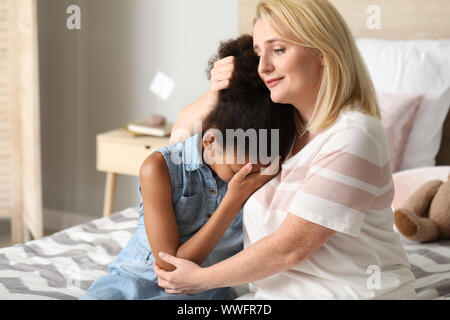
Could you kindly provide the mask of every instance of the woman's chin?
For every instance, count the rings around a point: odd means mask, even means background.
[[[282,104],[287,104],[288,102],[284,101],[287,99],[282,99],[284,98],[280,95],[273,92],[271,94],[271,98],[272,102]]]

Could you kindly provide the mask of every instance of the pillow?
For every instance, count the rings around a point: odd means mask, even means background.
[[[376,90],[392,94],[421,94],[425,96],[418,110],[409,138],[405,147],[402,163],[400,169],[402,170],[419,167],[434,166],[436,162],[435,158],[439,151],[442,135],[443,125],[450,106],[450,40],[414,40],[394,41],[362,38],[357,40],[357,44],[366,63],[375,86]]]
[[[399,171],[402,163],[404,151],[413,126],[417,111],[424,97],[423,95],[393,95],[378,91],[377,94],[382,116],[382,122],[385,129],[389,147],[392,171],[393,172]]]
[[[407,170],[398,172],[393,174],[393,178],[395,193],[393,201],[392,208],[394,211],[398,208],[402,206],[404,202],[408,199],[410,195],[420,187],[429,181],[438,180],[447,181],[448,177],[450,173],[450,166],[438,166],[434,167],[426,167]]]

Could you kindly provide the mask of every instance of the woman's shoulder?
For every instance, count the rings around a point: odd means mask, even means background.
[[[384,127],[380,119],[374,116],[354,110],[344,110],[331,128],[330,132],[330,136],[338,137],[339,136],[343,137],[350,142],[356,142],[361,141],[370,144],[375,144],[379,147],[382,147],[387,144]]]
[[[376,117],[362,112],[357,110],[343,110],[334,125],[339,129],[355,129],[355,131],[361,130],[366,132],[369,134],[376,136],[384,130],[381,120]]]
[[[303,164],[307,163],[315,158],[324,156],[326,154],[334,154],[337,152],[345,152],[357,154],[363,153],[365,154],[369,153],[371,158],[378,157],[379,150],[384,150],[384,130],[378,119],[369,115],[364,114],[357,111],[347,110],[342,112],[333,124],[323,131],[318,134],[298,152],[292,155],[286,161],[286,165],[296,163],[295,165]]]
[[[326,136],[323,137],[323,141],[319,155],[328,154],[339,152],[345,152],[365,159],[379,165],[384,165],[389,158],[388,144],[383,126],[381,122],[378,118],[358,111],[346,110],[341,113],[340,117],[336,120],[335,124],[328,129]]]

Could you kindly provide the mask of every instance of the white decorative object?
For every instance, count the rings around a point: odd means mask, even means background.
[[[155,76],[150,86],[150,91],[157,95],[161,100],[166,101],[168,100],[175,86],[175,82],[169,77],[160,71],[158,71]]]

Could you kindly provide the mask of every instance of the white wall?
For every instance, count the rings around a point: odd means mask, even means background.
[[[208,59],[215,51],[220,41],[238,36],[238,0],[38,0],[40,49],[41,108],[44,222],[49,227],[63,227],[100,217],[102,213],[105,179],[105,174],[96,171],[96,135],[102,132],[116,129],[130,121],[145,117],[156,111],[163,111],[170,121],[174,121],[179,111],[207,90],[208,84],[205,74]],[[116,210],[138,205],[137,189],[139,181],[137,177],[119,176],[116,197]],[[157,98],[147,89],[156,71],[162,71],[176,81],[175,90],[167,103],[159,104]],[[67,30],[66,25],[66,7],[76,3],[81,7],[82,19],[82,30]]]

